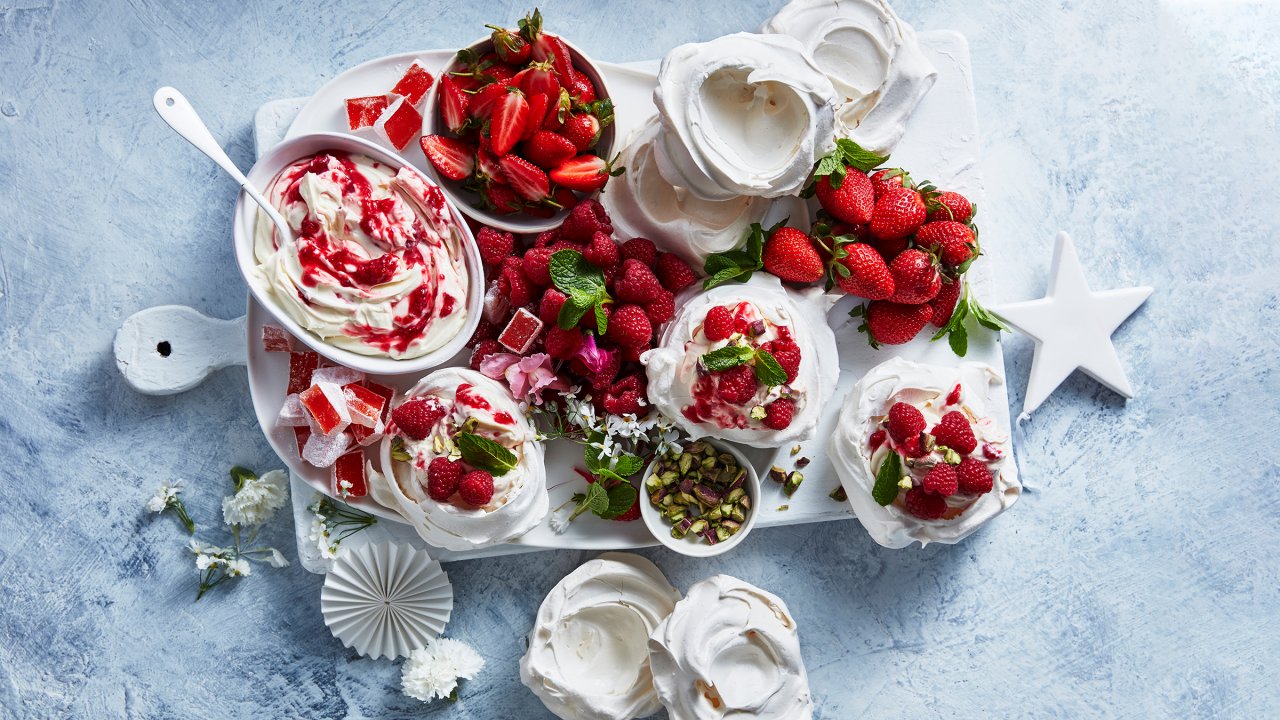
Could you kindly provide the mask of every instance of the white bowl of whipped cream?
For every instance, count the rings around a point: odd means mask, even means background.
[[[249,182],[261,189],[290,225],[292,237],[284,240],[264,213],[242,192],[235,208],[233,232],[237,262],[253,296],[289,332],[329,360],[372,374],[397,374],[423,371],[445,363],[461,350],[478,325],[483,297],[483,267],[473,236],[462,215],[434,182],[396,154],[355,136],[315,132],[282,142],[264,155],[248,173]]]

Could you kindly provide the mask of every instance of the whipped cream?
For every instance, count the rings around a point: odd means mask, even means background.
[[[428,544],[452,550],[474,549],[512,540],[536,527],[549,509],[543,448],[517,403],[502,385],[470,369],[451,367],[431,372],[406,393],[404,401],[432,397],[439,401],[446,412],[427,437],[418,441],[402,436],[404,449],[412,458],[406,463],[391,458],[391,445],[397,435],[390,432],[383,439],[381,453],[385,482],[372,491],[375,500],[399,512]],[[489,503],[479,508],[429,498],[427,469],[433,458],[450,455],[452,432],[470,418],[476,423],[471,432],[495,441],[512,451],[518,459],[514,468],[502,475],[494,475],[494,493]]]
[[[790,35],[800,41],[836,90],[837,98],[835,115],[837,136],[851,138],[865,148],[887,155],[902,137],[909,117],[936,80],[936,69],[921,50],[914,30],[897,16],[886,0],[793,0],[762,26],[761,32]]]
[[[753,223],[761,222],[771,202],[766,198],[739,196],[724,200],[705,200],[686,188],[669,183],[659,171],[656,154],[662,127],[656,115],[640,128],[624,149],[619,164],[627,168],[627,172],[610,182],[609,189],[600,198],[616,230],[624,237],[643,237],[654,241],[660,248],[677,254],[693,267],[701,267],[707,255],[730,250],[740,244]]]
[[[800,720],[812,717],[812,703],[795,622],[783,601],[771,593],[728,575],[716,575],[692,586],[667,619],[654,631],[649,641],[650,662],[655,687],[672,720],[715,720],[748,717],[766,720]]]
[[[647,641],[651,633],[671,612],[681,597],[652,562],[642,557],[624,553],[607,553],[587,562],[562,579],[544,599],[529,637],[528,649],[520,661],[520,680],[540,698],[547,709],[563,720],[624,720],[651,715],[661,708],[650,671]]]
[[[758,272],[746,283],[730,283],[690,296],[686,294],[674,320],[666,326],[658,347],[641,355],[648,379],[647,390],[649,402],[694,438],[709,436],[759,447],[777,447],[811,437],[824,404],[834,390],[839,376],[838,357],[834,335],[826,321],[826,313],[834,299],[817,288],[796,291],[784,288],[776,276]],[[765,332],[751,341],[758,345],[780,338],[785,332],[800,349],[801,359],[795,381],[770,388],[759,383],[754,397],[746,403],[732,406],[706,387],[711,381],[700,373],[699,362],[703,355],[735,342],[735,337],[713,342],[706,337],[702,325],[709,309],[720,304],[745,317],[764,320]],[[791,424],[781,430],[767,428],[750,412],[785,395],[795,403]]]
[[[256,266],[252,280],[266,288],[289,317],[330,344],[356,353],[400,359],[419,357],[445,345],[467,324],[469,279],[463,248],[464,237],[438,188],[429,184],[412,168],[395,169],[366,156],[332,152],[304,158],[286,167],[271,183],[266,194],[293,230],[293,242],[283,242],[273,222],[260,210],[257,215],[254,243]]]
[[[662,61],[654,96],[663,128],[654,151],[658,166],[665,180],[708,200],[729,200],[739,196],[778,197],[798,193],[808,177],[814,161],[833,145],[835,90],[799,41],[787,35],[734,33],[707,42],[681,45],[668,53]]]
[[[1010,453],[1008,427],[1000,427],[991,399],[990,388],[1003,380],[989,365],[969,362],[956,367],[933,366],[895,358],[874,367],[851,390],[842,408],[830,449],[833,463],[859,520],[877,543],[888,548],[903,548],[914,542],[954,544],[974,532],[980,525],[1004,511],[1018,499],[1022,488],[1012,471],[1004,469]],[[949,510],[942,520],[924,520],[907,513],[901,506],[903,492],[894,504],[882,507],[871,497],[877,468],[891,450],[888,441],[873,451],[868,441],[886,417],[890,406],[899,401],[914,405],[925,415],[926,431],[934,426],[945,412],[959,410],[969,418],[978,445],[972,456],[985,462],[994,479],[992,491],[977,496],[960,493],[947,498]],[[928,468],[943,459],[935,450],[922,458],[918,466],[903,468],[918,486]],[[957,385],[960,389],[957,404],[947,404]]]

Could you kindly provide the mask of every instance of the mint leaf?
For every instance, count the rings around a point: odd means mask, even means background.
[[[730,345],[707,353],[702,356],[701,360],[706,367],[713,372],[723,371],[746,363],[754,357],[755,353],[751,348],[743,345]]]
[[[643,469],[645,464],[643,459],[633,454],[627,453],[623,453],[617,460],[613,469],[620,476],[625,477],[633,475]]]
[[[608,326],[608,317],[604,310],[602,303],[598,301],[594,305],[594,310],[598,336],[603,336],[607,332]]]
[[[964,357],[967,353],[968,344],[967,329],[962,325],[957,326],[948,336],[948,343],[952,351],[959,357]]]
[[[873,498],[880,506],[887,506],[893,503],[897,497],[900,489],[898,483],[902,475],[901,464],[901,457],[895,452],[891,452],[881,464],[877,472],[875,484],[872,491]]]
[[[584,507],[597,515],[601,515],[608,512],[611,506],[609,493],[598,483],[593,483],[588,485],[587,490],[579,506]]]
[[[595,513],[604,519],[613,519],[628,511],[635,503],[638,496],[637,490],[626,481],[606,491],[608,504],[605,511]]]
[[[756,378],[762,383],[768,386],[783,385],[786,381],[786,375],[785,371],[770,352],[765,350],[758,350],[755,354],[755,361],[754,370]]]
[[[843,164],[854,167],[864,172],[868,172],[881,165],[890,158],[886,155],[879,155],[863,148],[851,139],[842,138],[837,140],[837,152],[841,157]]]
[[[588,309],[592,306],[592,302],[584,302],[582,298],[578,296],[570,295],[562,306],[557,316],[557,325],[562,329],[570,329],[576,327],[579,321]]]
[[[515,467],[517,460],[515,454],[505,447],[493,440],[471,433],[460,433],[454,437],[462,456],[463,461],[477,469],[484,470],[498,476],[504,475]]]
[[[579,296],[596,298],[603,297],[606,291],[604,276],[600,270],[586,261],[582,253],[572,250],[559,250],[553,254],[550,260],[550,272],[554,285],[567,295],[574,296],[576,290]]]
[[[758,224],[753,224],[745,243],[742,248],[714,254],[708,257],[704,263],[704,271],[707,277],[702,287],[707,290],[729,281],[737,279],[744,282],[750,278],[753,272],[762,268],[762,252],[764,241],[764,229]]]

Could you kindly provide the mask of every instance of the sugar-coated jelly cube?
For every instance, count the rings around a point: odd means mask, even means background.
[[[385,427],[381,420],[375,427],[369,428],[354,424],[348,427],[348,431],[356,443],[361,446],[369,446],[381,440],[384,434]]]
[[[333,465],[332,478],[332,486],[334,494],[339,497],[365,497],[368,492],[364,453],[360,450],[355,450],[344,454],[337,458]]]
[[[309,427],[306,410],[302,406],[299,395],[295,393],[287,396],[278,415],[276,423],[277,427],[297,427],[301,426]]]
[[[308,388],[312,383],[311,378],[319,363],[320,358],[318,353],[308,351],[291,353],[290,360],[289,380],[286,394],[300,393]]]
[[[541,332],[543,328],[542,320],[524,308],[520,308],[497,339],[500,344],[517,354],[521,354],[528,350]]]
[[[298,454],[301,459],[305,445],[311,434],[309,426],[296,426],[292,428],[295,438]]]
[[[422,117],[415,107],[404,98],[397,98],[379,117],[374,126],[377,133],[397,150],[403,150],[409,143],[422,129]]]
[[[416,59],[391,91],[392,94],[402,96],[412,105],[417,106],[425,96],[434,82],[434,78],[425,68],[420,60]]]
[[[270,352],[292,352],[292,337],[282,328],[270,325],[264,325],[262,329],[262,344],[265,351]]]
[[[390,100],[384,95],[353,98],[346,99],[346,107],[349,129],[356,130],[373,126],[382,113],[390,105]]]
[[[341,387],[331,383],[318,383],[299,394],[300,403],[308,414],[308,421],[313,434],[329,436],[341,432],[351,423],[351,417]]]
[[[349,433],[339,432],[329,436],[320,435],[313,432],[307,440],[303,448],[302,455],[303,460],[316,467],[331,467],[337,459],[347,451],[351,444],[352,439]]]
[[[334,365],[325,367],[319,367],[312,375],[311,384],[330,383],[340,386],[344,386],[351,383],[358,383],[363,381],[366,376],[363,372],[342,366]]]
[[[363,384],[366,388],[384,398],[389,403],[391,399],[394,395],[394,391],[389,387],[367,379]]]
[[[342,387],[352,419],[353,424],[371,428],[375,428],[381,419],[383,410],[387,402],[385,398],[371,390],[357,383],[351,383]]]

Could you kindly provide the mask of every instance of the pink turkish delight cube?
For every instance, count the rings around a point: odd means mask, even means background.
[[[270,352],[292,352],[292,337],[282,328],[270,325],[264,325],[262,329],[262,344],[265,351]]]
[[[333,465],[332,478],[332,488],[335,495],[342,498],[353,497],[365,497],[368,492],[364,453],[360,450],[356,450],[344,454],[337,458]]]
[[[381,420],[383,411],[387,401],[380,395],[356,382],[343,386],[344,395],[346,399],[353,424],[369,428],[376,428]]]
[[[309,387],[312,383],[311,377],[318,366],[320,359],[318,353],[308,351],[291,353],[290,360],[289,380],[286,394],[292,394],[301,393]]]
[[[338,432],[330,436],[321,435],[313,432],[305,442],[302,453],[303,460],[316,467],[331,467],[339,457],[345,453],[351,445],[352,439],[350,434],[345,432]]]
[[[277,427],[297,427],[304,426],[309,427],[307,412],[302,406],[299,394],[294,393],[287,396],[278,415],[276,423]]]
[[[391,102],[385,95],[363,97],[346,99],[346,107],[349,129],[353,131],[365,128],[372,127]]]
[[[420,60],[415,59],[406,72],[391,91],[391,93],[405,98],[408,102],[416,107],[426,95],[434,82],[433,76],[425,69]]]
[[[301,459],[306,444],[311,435],[310,427],[305,425],[303,426],[297,426],[292,428],[294,434],[298,455]]]
[[[381,114],[374,126],[376,132],[397,150],[403,150],[409,143],[422,129],[422,117],[415,107],[404,98],[398,98]]]
[[[516,354],[522,354],[530,348],[543,329],[543,322],[536,315],[521,307],[512,318],[498,338],[499,343]]]
[[[307,412],[309,424],[313,434],[331,436],[345,430],[352,420],[341,387],[331,383],[318,383],[299,394],[300,403]]]
[[[317,368],[311,378],[311,384],[331,383],[341,387],[351,383],[358,383],[364,380],[365,374],[360,371],[338,365]]]

